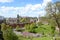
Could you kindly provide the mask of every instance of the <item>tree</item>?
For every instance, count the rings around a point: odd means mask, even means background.
[[[33,33],[36,33],[35,29],[37,28],[36,24],[34,23],[33,22],[30,26],[30,27],[29,31]]]
[[[46,11],[51,17],[52,19],[55,20],[56,23],[59,29],[59,32],[60,32],[60,22],[59,22],[60,16],[58,17],[58,13],[60,15],[60,2],[56,2],[56,3],[49,3],[47,4]],[[60,34],[60,33],[59,34]]]
[[[42,22],[38,22],[37,25],[38,26],[44,25],[43,24]]]
[[[29,26],[29,24],[25,25],[25,27],[26,31],[34,33],[36,33],[35,29],[37,28],[36,24],[34,23],[30,24]]]
[[[10,27],[6,29],[7,30],[3,32],[3,34],[4,40],[18,40],[18,37],[17,36],[13,31],[11,27]]]
[[[29,31],[30,27],[30,25],[28,24],[25,25],[25,30],[28,31]]]
[[[20,30],[19,24],[18,26],[17,24],[16,30]]]
[[[18,37],[17,36],[13,31],[12,27],[3,23],[1,25],[2,29],[1,29],[3,33],[3,36],[4,40],[18,40]]]
[[[19,21],[23,22],[26,22],[26,18],[23,18]]]
[[[1,26],[1,31],[5,31],[7,28],[5,23],[2,23]]]

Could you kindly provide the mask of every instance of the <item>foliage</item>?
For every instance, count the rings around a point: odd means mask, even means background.
[[[43,22],[38,22],[37,25],[38,26],[44,25],[41,23]]]
[[[14,33],[12,28],[10,28],[12,27],[3,23],[1,26],[2,26],[3,36],[4,40],[18,40],[18,38],[15,33]],[[5,27],[6,27],[6,28],[5,29]]]
[[[48,35],[52,36],[55,35],[55,26],[52,25],[54,24],[49,23],[51,24],[43,24],[43,25],[40,23],[36,24],[38,25],[37,27],[35,23],[30,24],[32,25],[27,24],[29,25],[25,25],[25,29],[29,32],[36,33],[40,33],[40,34],[48,36]],[[39,25],[40,24],[42,25]]]
[[[25,27],[26,30],[29,30],[30,29],[30,25],[28,24],[26,24]]]
[[[25,30],[19,27],[21,26],[17,25],[16,30],[16,31],[21,32]]]
[[[56,37],[56,40],[60,40],[60,37]]]
[[[7,28],[5,23],[2,23],[1,26],[1,31],[5,31]]]
[[[53,40],[52,37],[39,37],[37,38],[33,38],[33,40]]]
[[[22,22],[26,22],[26,18],[23,18],[19,21]]]
[[[29,40],[29,39],[20,35],[18,37],[19,40]]]
[[[16,30],[20,30],[20,28],[17,24]]]
[[[55,21],[56,20],[51,19],[47,20],[49,21],[49,25],[54,26],[56,26],[57,25]]]
[[[36,32],[47,36],[50,35],[54,34],[55,30],[55,27],[54,27],[50,25],[43,25],[39,26],[36,30]]]
[[[25,29],[29,32],[36,33],[35,29],[37,28],[36,24],[34,23],[31,24],[29,25],[30,24],[26,25],[25,24]]]
[[[32,23],[30,26],[30,32],[35,33],[37,32],[35,30],[37,27],[35,23]]]
[[[56,23],[59,29],[59,35],[60,33],[60,20],[59,22],[60,18],[60,15],[59,17],[60,13],[60,2],[55,2],[57,3],[48,3],[46,8],[46,12],[49,13],[47,14],[51,16],[51,20],[52,18]],[[54,24],[55,24],[55,23],[54,22]]]
[[[21,36],[19,36],[19,40],[53,40],[53,37],[43,37],[31,38],[33,39],[29,38],[25,38]]]

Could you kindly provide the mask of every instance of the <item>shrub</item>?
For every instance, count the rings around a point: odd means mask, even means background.
[[[4,40],[18,40],[18,38],[15,33],[14,33],[12,28],[10,28],[12,27],[3,23],[1,26],[2,26],[3,36]],[[6,27],[6,28],[5,29],[5,27]]]

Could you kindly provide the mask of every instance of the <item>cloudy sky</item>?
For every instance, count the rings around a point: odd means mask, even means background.
[[[9,17],[16,17],[17,13],[18,14],[21,16],[25,16],[38,17],[39,15],[42,16],[45,14],[45,10],[44,9],[46,6],[48,2],[56,2],[58,0],[0,0],[0,16]]]

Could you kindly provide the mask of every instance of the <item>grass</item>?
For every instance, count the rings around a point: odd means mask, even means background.
[[[53,37],[40,37],[30,38],[26,38],[21,36],[20,35],[19,40],[53,40]]]
[[[38,38],[33,38],[33,40],[52,40],[52,37],[40,37]]]

